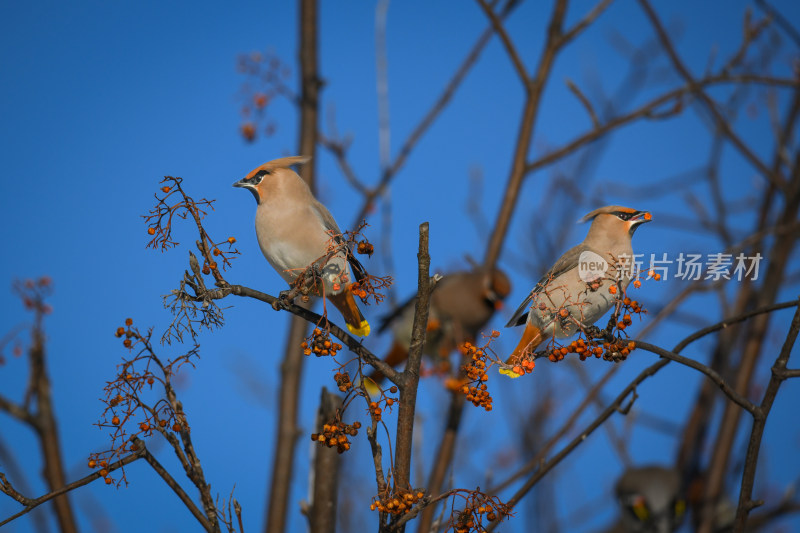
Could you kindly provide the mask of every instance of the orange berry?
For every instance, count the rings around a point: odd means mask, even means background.
[[[118,327],[115,333],[116,338],[117,337],[121,337],[125,332],[125,329],[122,327]]]
[[[169,186],[165,186],[161,188],[161,190],[163,193],[167,193],[172,189]]]
[[[616,294],[617,292],[617,288],[615,285],[611,285],[608,290],[609,293],[612,294]]]
[[[654,276],[653,276],[656,281],[659,281],[661,279],[661,275],[659,273],[655,273]]]
[[[147,229],[147,231],[149,235],[154,235],[156,231],[155,228],[151,227]]]
[[[100,466],[104,468],[107,466],[107,461],[103,460],[100,462]]]
[[[563,308],[559,311],[559,315],[564,318],[566,318],[567,317],[569,313],[568,312],[565,308]]]
[[[105,479],[105,483],[108,485],[112,484],[113,482],[114,481],[110,478],[106,477]]]
[[[248,141],[252,141],[255,139],[256,131],[254,124],[250,123],[246,123],[241,126],[240,130],[243,137]]]
[[[648,271],[648,277],[654,278],[656,274],[656,272],[652,269]]]
[[[232,244],[236,242],[236,239],[234,237],[230,237],[226,240],[231,244]]]
[[[132,318],[128,318],[125,320],[125,324],[128,326],[131,326],[133,322]]]
[[[148,378],[147,381],[148,384],[151,385],[154,383],[154,379],[152,376]]]
[[[178,432],[181,430],[181,426],[178,422],[174,423],[172,427],[173,431]]]
[[[120,420],[118,416],[114,416],[112,419],[112,424],[117,425],[121,424],[120,423]]]
[[[166,420],[160,420],[159,422],[159,426],[161,427],[165,427],[167,423]]]
[[[90,460],[88,463],[88,467],[91,468],[95,468],[96,466],[96,461],[94,460]]]
[[[221,253],[221,251],[217,248],[216,247],[213,251],[213,255],[216,256],[220,255]]]
[[[386,401],[386,405],[389,406],[393,405],[394,401],[392,398],[387,398]]]
[[[99,473],[102,477],[106,477],[108,474],[109,473],[107,469],[103,468]]]
[[[215,270],[217,269],[217,263],[212,261],[209,265],[208,265],[210,269]]]
[[[641,281],[637,280],[636,279],[633,283],[634,288],[638,288],[637,289],[641,287]]]
[[[143,431],[148,431],[150,428],[149,424],[144,422],[140,424],[140,429]]]
[[[123,345],[127,348],[130,348],[132,343],[130,339],[126,339],[123,341]]]
[[[208,265],[204,265],[203,270],[202,268],[202,273],[206,275],[207,275],[210,273],[210,269],[209,269]]]

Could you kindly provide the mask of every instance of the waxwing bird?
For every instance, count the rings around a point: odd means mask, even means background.
[[[595,210],[583,217],[580,222],[592,221],[585,240],[564,254],[536,285],[511,318],[506,327],[526,325],[522,337],[506,363],[512,366],[518,364],[524,354],[531,353],[543,342],[553,337],[562,338],[568,337],[597,321],[615,304],[615,296],[609,292],[609,287],[617,283],[616,277],[620,276],[621,289],[625,289],[631,280],[627,267],[618,272],[617,262],[626,260],[629,267],[633,256],[631,239],[636,229],[642,224],[651,221],[650,213],[619,206],[607,206]],[[500,373],[515,378],[521,375],[513,370],[501,368]]]
[[[431,298],[426,337],[423,353],[438,361],[446,357],[460,345],[467,341],[474,343],[482,328],[484,328],[495,312],[501,308],[504,298],[510,293],[511,287],[508,277],[497,268],[488,275],[483,268],[446,275],[436,286]],[[378,332],[391,328],[394,337],[393,344],[384,361],[393,366],[397,366],[407,359],[411,341],[416,295],[384,318]],[[375,370],[369,377],[367,383],[379,384],[384,376]]]
[[[361,281],[366,275],[363,266],[344,247],[340,229],[328,209],[314,197],[307,184],[290,166],[307,162],[310,158],[303,155],[272,160],[260,166],[232,185],[250,190],[258,203],[255,222],[257,239],[262,252],[269,263],[287,283],[291,284],[313,264],[321,275],[323,287],[317,289],[317,295],[323,296],[340,311],[350,332],[358,336],[368,336],[370,327],[357,306],[351,288],[351,267],[357,281]]]
[[[678,528],[685,512],[686,504],[681,493],[681,481],[677,470],[656,466],[646,466],[627,469],[617,482],[615,489],[617,499],[622,508],[621,527],[617,530],[629,533],[666,533],[674,531]]]

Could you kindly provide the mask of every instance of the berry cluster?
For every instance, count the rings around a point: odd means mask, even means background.
[[[468,533],[472,531],[485,531],[483,524],[484,515],[489,522],[494,522],[497,518],[497,510],[493,507],[491,501],[477,507],[468,507],[462,511],[457,513],[453,522],[453,531],[456,533]]]
[[[408,513],[414,505],[424,497],[424,491],[416,489],[408,490],[397,489],[392,493],[387,493],[382,499],[378,496],[374,497],[370,507],[371,510],[376,510],[387,513],[397,515]]]
[[[122,326],[118,327],[115,333],[116,338],[126,337],[122,344],[126,347],[130,349],[132,345],[131,337],[136,337],[135,332],[131,328],[133,321],[130,317],[125,320],[125,325],[127,328]]]
[[[372,401],[369,405],[369,413],[373,420],[377,422],[381,421],[382,413],[382,409],[377,402]],[[392,404],[388,404],[389,401],[393,401],[391,399],[387,399],[387,406]]]
[[[325,356],[335,356],[338,351],[342,349],[342,345],[332,342],[328,331],[315,328],[309,338],[300,344],[304,354],[307,356],[313,353],[318,357]]]
[[[311,434],[311,440],[317,442],[330,448],[336,447],[340,454],[350,449],[350,443],[347,436],[356,437],[358,430],[361,426],[360,422],[356,421],[351,425],[346,424],[341,421],[338,421],[323,425],[322,433],[315,433]]]
[[[248,142],[254,142],[260,133],[268,137],[274,134],[277,129],[277,124],[271,116],[269,110],[270,105],[279,93],[283,84],[290,74],[290,69],[275,54],[256,52],[248,54],[242,54],[237,59],[237,70],[248,78],[242,85],[239,97],[242,101],[241,109],[242,121],[240,132],[244,140]]]
[[[350,285],[350,289],[353,294],[363,300],[367,298],[367,291],[363,288],[361,283],[355,282]]]
[[[102,460],[90,459],[88,462],[88,467],[91,469],[100,468],[99,475],[104,478],[105,483],[110,485],[114,482],[113,478],[109,477],[109,472],[107,468],[108,464],[106,460]]]
[[[467,364],[462,367],[466,377],[458,382],[458,390],[465,395],[467,400],[471,401],[476,407],[484,407],[486,411],[492,411],[492,399],[487,386],[486,382],[489,378],[487,372],[487,354],[488,344],[481,349],[468,342],[460,347],[460,351],[469,358]],[[499,332],[492,331],[490,338],[493,339],[499,336]],[[452,380],[449,387],[452,388]]]
[[[622,301],[622,307],[623,315],[621,320],[617,322],[616,327],[621,331],[625,330],[627,326],[632,324],[631,312],[641,316],[641,312],[646,312],[638,301],[632,300],[628,297],[625,297]]]
[[[348,372],[340,373],[342,372],[338,372],[334,374],[334,378],[340,391],[342,392],[346,392],[351,389],[352,389],[353,385]]]
[[[545,353],[551,362],[557,362],[563,360],[566,355],[570,353],[574,353],[578,355],[581,361],[585,361],[589,357],[603,358],[604,360],[618,362],[627,358],[629,354],[635,347],[635,342],[631,341],[621,340],[614,342],[603,342],[596,340],[586,340],[579,338],[568,345],[554,348]]]

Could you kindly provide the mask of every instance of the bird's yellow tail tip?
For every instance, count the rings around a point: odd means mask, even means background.
[[[375,398],[380,397],[381,389],[373,380],[368,378],[369,379],[365,379],[364,385],[365,385],[367,392],[371,398]]]
[[[521,377],[522,374],[517,373],[512,370],[512,369],[511,369],[502,368],[498,369],[499,373],[513,379],[516,378]]]
[[[365,320],[363,320],[358,327],[356,327],[350,324],[346,324],[347,328],[350,332],[352,334],[356,336],[363,337],[367,337],[370,333],[370,327],[369,323]]]

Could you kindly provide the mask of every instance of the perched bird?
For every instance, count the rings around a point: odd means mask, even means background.
[[[592,221],[585,241],[566,252],[541,279],[522,303],[506,326],[511,327],[526,324],[521,340],[506,362],[511,367],[519,363],[523,354],[532,353],[539,344],[553,337],[565,338],[594,323],[614,305],[616,298],[608,289],[617,283],[616,276],[621,275],[621,288],[625,288],[630,281],[628,269],[632,263],[631,239],[638,226],[651,220],[650,213],[619,206],[607,206],[595,210],[586,215],[580,222]],[[501,368],[499,372],[514,378],[521,375],[513,370]],[[619,271],[617,262],[626,260],[627,265]]]
[[[619,479],[615,488],[616,496],[622,509],[622,516],[617,530],[629,533],[666,533],[674,531],[679,527],[685,512],[686,504],[681,494],[681,481],[677,470],[656,466],[629,468]]]
[[[310,267],[315,269],[321,278],[323,287],[316,287],[316,294],[324,297],[340,311],[350,332],[358,336],[368,336],[370,327],[357,306],[351,288],[351,267],[357,281],[361,281],[366,275],[363,267],[344,246],[340,229],[328,209],[315,198],[304,180],[288,167],[307,162],[309,157],[297,156],[277,159],[260,166],[232,185],[250,190],[258,203],[255,222],[257,239],[262,252],[269,263],[290,285]]]
[[[510,281],[504,273],[496,268],[489,276],[483,268],[470,271],[458,272],[446,276],[437,284],[431,297],[426,338],[423,353],[439,360],[447,356],[460,345],[467,341],[474,342],[481,330],[489,321],[495,312],[501,308],[503,300],[510,292]],[[392,313],[385,317],[378,331],[382,332],[391,327],[394,337],[393,346],[383,360],[394,367],[407,360],[411,339],[416,297],[414,296]],[[384,377],[380,372],[375,371],[367,378],[378,385]]]

